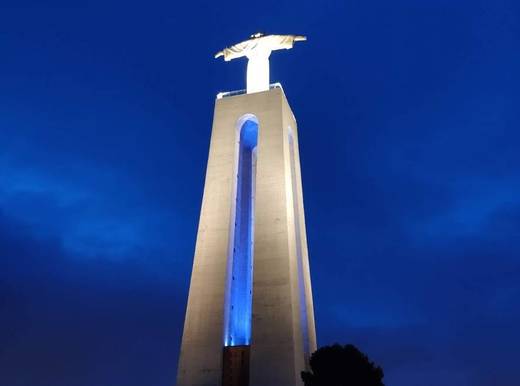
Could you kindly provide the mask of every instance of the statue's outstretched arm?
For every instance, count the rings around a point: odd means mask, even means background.
[[[215,54],[215,58],[223,56],[225,61],[228,61],[245,56],[246,56],[250,48],[250,40],[248,40],[223,49],[223,50]]]
[[[229,61],[241,57],[246,56],[256,49],[260,49],[272,51],[272,50],[289,49],[293,47],[294,42],[308,40],[304,35],[270,35],[254,34],[251,39],[241,42],[220,51],[215,54],[215,59],[223,56],[225,61]]]
[[[271,50],[289,49],[293,48],[294,42],[301,41],[305,41],[308,39],[302,35],[270,35],[265,38],[270,39],[269,43]]]

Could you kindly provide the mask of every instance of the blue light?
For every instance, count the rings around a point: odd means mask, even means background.
[[[258,123],[252,120],[247,120],[240,129],[240,139],[237,175],[237,185],[235,207],[235,223],[231,269],[228,286],[229,290],[227,316],[227,324],[225,332],[225,346],[231,346],[246,345],[250,344],[251,332],[252,304],[252,284],[254,229],[254,196],[256,161],[256,149],[258,133]]]

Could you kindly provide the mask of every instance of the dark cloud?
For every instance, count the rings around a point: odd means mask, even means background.
[[[58,240],[34,238],[24,225],[2,215],[0,219],[0,250],[2,254],[0,265],[0,311],[2,318],[0,361],[0,383],[12,385],[82,385],[141,384],[145,382],[165,384],[173,379],[185,308],[186,285],[174,277],[175,264],[165,256],[129,256],[123,261],[115,261],[103,257],[89,258],[69,254]]]

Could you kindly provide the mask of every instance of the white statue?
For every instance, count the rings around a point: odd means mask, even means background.
[[[225,61],[228,61],[245,56],[248,58],[247,73],[247,93],[252,93],[261,91],[265,91],[269,89],[269,57],[272,51],[283,49],[291,49],[296,41],[305,41],[307,37],[298,35],[264,35],[261,33],[256,33],[248,40],[239,43],[224,49],[216,54],[215,58],[223,56]]]

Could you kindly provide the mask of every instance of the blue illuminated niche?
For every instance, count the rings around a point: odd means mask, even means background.
[[[228,273],[226,323],[224,342],[225,346],[249,345],[251,337],[253,257],[254,245],[254,207],[256,164],[256,150],[258,134],[258,123],[257,118],[251,115],[242,123],[239,130],[238,159],[236,182],[236,193],[234,211],[234,228],[232,244],[232,250],[230,247],[230,264],[228,268]]]

